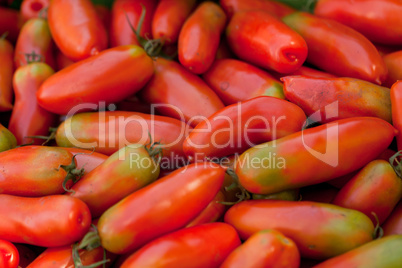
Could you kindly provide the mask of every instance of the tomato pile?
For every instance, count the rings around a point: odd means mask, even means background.
[[[87,267],[201,267],[243,268],[352,267],[397,268],[402,264],[402,109],[402,17],[402,0],[222,0],[218,1],[174,0],[0,0],[0,268]]]

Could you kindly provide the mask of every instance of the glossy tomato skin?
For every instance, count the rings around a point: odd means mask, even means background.
[[[152,34],[153,38],[162,40],[166,46],[168,45],[177,43],[180,31],[184,23],[187,18],[191,13],[195,6],[196,2],[195,0],[163,0],[158,3],[155,11],[154,16],[152,20]]]
[[[19,11],[14,9],[4,7],[0,7],[0,36],[7,32],[8,33],[6,39],[7,39],[13,43],[17,40],[20,30],[21,27],[23,23]]]
[[[383,228],[384,236],[390,236],[388,235],[398,234],[402,235],[402,203],[400,200],[399,202],[391,213],[387,220],[383,223],[381,227]]]
[[[386,220],[402,196],[402,181],[397,175],[389,162],[384,160],[374,160],[366,165],[363,169],[344,185],[335,197],[332,203],[336,205],[360,211],[370,217],[374,224],[378,223],[381,224]],[[373,211],[377,216],[372,215]]]
[[[19,263],[19,254],[18,250],[15,246],[15,245],[8,241],[0,239],[0,266],[4,268],[17,268]]]
[[[385,81],[387,73],[386,66],[378,51],[372,43],[360,33],[347,26],[332,20],[321,18],[305,12],[296,12],[283,18],[281,20],[301,35],[307,43],[308,49],[308,54],[307,61],[323,70],[339,76],[356,78],[379,84]]]
[[[220,6],[212,2],[208,1],[200,4],[195,11],[191,14],[182,27],[178,40],[178,57],[181,64],[193,73],[200,74],[208,70],[214,60],[220,42],[220,38],[226,24],[226,15]]]
[[[97,14],[94,6],[90,0],[52,0],[49,5],[48,12],[48,22],[52,36],[57,46],[65,55],[73,60],[81,60],[97,54],[108,47],[108,36],[103,24]]]
[[[301,36],[279,20],[266,12],[258,10],[240,11],[234,14],[227,27],[226,34],[229,44],[234,53],[241,59],[257,66],[276,71],[280,73],[289,73],[298,69],[305,62],[307,55],[307,45]]]
[[[372,117],[356,117],[336,121],[294,133],[271,142],[261,144],[246,151],[236,160],[235,171],[239,179],[240,184],[252,193],[263,194],[268,194],[315,184],[327,181],[349,173],[362,167],[374,159],[389,146],[396,134],[396,130],[384,120]],[[377,131],[369,135],[364,134],[373,129]]]
[[[0,38],[0,59],[1,63],[0,68],[0,112],[12,110],[13,106],[13,94],[12,81],[14,69],[13,66],[13,61],[14,49],[12,45],[8,40]]]
[[[281,79],[285,85],[283,87],[286,99],[301,107],[311,121],[325,123],[345,118],[367,116],[377,117],[391,123],[392,121],[390,93],[389,89],[363,80],[345,77],[339,78],[315,78],[303,76],[288,76]]]
[[[151,135],[153,142],[161,142],[163,150],[163,160],[169,161],[175,157],[184,158],[183,147],[183,142],[191,128],[183,122],[176,119],[164,116],[153,115],[135,112],[117,111],[107,111],[105,112],[81,113],[73,116],[64,121],[58,128],[56,134],[56,143],[62,147],[77,147],[91,150],[95,147],[95,151],[103,154],[110,155],[127,145],[135,143],[139,143],[145,145],[150,142],[149,135]]]
[[[85,203],[78,199],[63,195],[51,195],[43,197],[23,197],[1,194],[0,199],[2,205],[0,209],[0,217],[5,220],[0,222],[0,239],[4,239],[12,242],[29,244],[44,247],[54,247],[68,245],[81,239],[89,229],[91,222],[91,216],[88,208]]]
[[[140,45],[140,44],[136,37],[134,32],[131,30],[130,25],[127,20],[128,16],[129,21],[136,30],[141,16],[142,10],[142,6],[144,7],[146,12],[143,24],[140,32],[140,36],[145,37],[152,39],[152,30],[151,32],[152,18],[157,4],[157,0],[114,0],[111,12],[110,33],[110,46],[113,47],[132,44],[136,45]]]
[[[396,253],[402,246],[402,235],[395,235],[386,237],[372,241],[343,254],[327,260],[313,267],[314,268],[332,268],[355,267],[379,267],[390,268],[399,267],[402,262],[402,258],[401,255]]]
[[[284,99],[282,87],[282,83],[274,78],[272,75],[251,64],[235,59],[220,59],[213,62],[212,66],[201,76],[204,80],[215,92],[226,106],[240,101],[244,101],[259,96],[271,96]]]
[[[296,245],[293,241],[285,236],[277,230],[269,229],[255,233],[251,236],[240,246],[231,253],[225,260],[220,267],[225,268],[260,267],[262,267],[293,268],[298,268],[300,263],[300,254]]]
[[[41,86],[37,94],[38,103],[47,110],[57,114],[65,114],[96,109],[100,102],[104,102],[107,104],[120,101],[138,91],[148,82],[154,71],[152,60],[145,52],[142,48],[134,45],[128,45],[109,49],[102,52],[97,55],[75,63],[63,69],[45,81]]]
[[[0,125],[0,152],[2,152],[16,147],[17,145],[17,141],[13,133],[12,133],[5,127],[1,124]]]
[[[9,125],[9,129],[15,136],[19,145],[31,143],[38,145],[42,144],[44,140],[29,138],[29,136],[44,136],[48,135],[50,127],[56,124],[58,116],[44,109],[37,103],[36,94],[43,82],[53,75],[54,71],[47,63],[37,62],[19,67],[14,74],[13,79],[13,85],[15,96],[14,108],[12,111]]]
[[[239,11],[258,10],[262,10],[269,13],[274,16],[280,18],[294,12],[294,9],[286,5],[279,2],[272,1],[258,0],[219,0],[220,4],[230,19],[233,15],[233,14]]]
[[[131,144],[121,149],[112,155],[103,163],[94,170],[83,177],[71,187],[71,191],[68,194],[85,202],[88,206],[91,212],[92,218],[97,218],[110,207],[128,195],[154,181],[158,178],[160,169],[156,159],[151,157],[143,145],[137,144]],[[103,198],[99,199],[100,195]]]
[[[108,251],[119,254],[131,252],[143,246],[152,240],[165,234],[179,229],[185,226],[203,210],[216,195],[223,183],[225,173],[224,169],[216,164],[206,162],[202,163],[192,164],[177,170],[149,185],[131,194],[103,213],[99,220],[98,229],[102,245]]]
[[[23,0],[21,4],[20,9],[21,16],[24,21],[26,21],[33,18],[37,18],[41,17],[42,18],[46,18],[46,12],[44,12],[44,9],[48,8],[50,0]]]
[[[15,49],[14,64],[16,68],[27,64],[31,61],[39,61],[47,63],[53,70],[56,67],[54,53],[54,45],[47,21],[42,18],[33,18],[24,23],[21,29],[16,45]],[[27,54],[34,54],[32,53],[38,54],[37,59],[32,56],[28,56]]]
[[[224,107],[224,105],[214,91],[199,77],[186,69],[178,63],[173,61],[161,58],[157,58],[154,63],[155,67],[155,73],[143,90],[140,93],[141,98],[148,103],[156,105],[156,109],[160,114],[172,117],[186,122],[193,127],[203,120]]]
[[[203,268],[205,267],[218,268],[228,254],[241,244],[241,242],[234,228],[227,224],[223,223],[210,223],[179,230],[163,236],[147,244],[142,248],[133,254],[122,264],[121,268],[140,267],[186,267]]]
[[[67,174],[65,170],[60,167],[60,165],[68,165],[72,163],[72,154],[62,148],[30,145],[16,148],[0,153],[0,161],[3,167],[0,171],[0,188],[2,194],[9,194],[30,197],[41,196],[65,193],[62,184]],[[71,187],[71,181],[67,183],[67,187]]]
[[[392,114],[392,118],[393,126],[399,131],[396,135],[396,139],[398,151],[402,149],[402,109],[400,105],[402,101],[402,81],[396,81],[392,86],[390,92],[391,100]]]
[[[335,20],[352,28],[358,31],[374,42],[383,44],[398,45],[402,45],[402,18],[400,15],[402,11],[402,3],[397,0],[359,0],[355,1],[341,0],[318,0],[313,13],[319,16]]]
[[[374,225],[368,217],[362,213],[357,211],[340,207],[334,205],[307,201],[298,201],[300,202],[277,200],[247,200],[239,203],[233,206],[226,212],[224,221],[235,227],[239,234],[241,239],[246,239],[257,232],[268,229],[275,229],[296,243],[302,257],[314,259],[324,259],[341,254],[347,251],[357,247],[372,240],[373,238]]]
[[[221,202],[225,202],[225,196],[223,192],[225,190],[219,190],[214,199],[209,203],[205,209],[188,224],[187,223],[186,227],[196,226],[197,225],[215,222],[219,220],[224,214],[227,208],[227,205],[221,203]]]
[[[303,111],[297,106],[284,100],[267,96],[260,96],[237,104],[233,104],[222,109],[212,115],[205,121],[203,121],[196,126],[183,143],[183,150],[188,157],[193,159],[218,158],[241,153],[247,149],[255,146],[261,143],[277,139],[301,130],[305,122],[306,117]]]
[[[399,50],[388,54],[384,56],[383,57],[384,60],[388,70],[388,74],[387,79],[384,84],[385,86],[390,87],[396,82],[399,80],[402,80],[402,71],[400,67],[402,64],[402,50]]]

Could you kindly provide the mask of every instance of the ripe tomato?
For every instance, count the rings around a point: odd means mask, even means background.
[[[5,268],[17,268],[19,264],[19,253],[17,248],[11,242],[4,240],[0,239],[0,267]]]

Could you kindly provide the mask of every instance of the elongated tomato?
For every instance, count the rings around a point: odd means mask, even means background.
[[[54,70],[50,66],[45,63],[40,62],[36,62],[19,67],[14,74],[13,81],[13,87],[15,94],[14,108],[12,111],[9,125],[9,129],[16,137],[18,144],[28,144],[30,143],[40,145],[44,141],[38,139],[30,138],[30,136],[38,136],[42,135],[46,136],[49,132],[49,128],[57,123],[58,116],[44,109],[37,103],[36,94],[42,83],[54,74]]]
[[[385,82],[385,86],[391,87],[396,81],[401,80],[402,80],[402,71],[400,67],[402,64],[402,50],[399,50],[388,54],[384,56],[383,57],[384,60],[388,70],[388,74],[387,79]]]
[[[200,122],[224,107],[224,105],[214,91],[199,77],[192,73],[176,62],[158,57],[155,62],[155,73],[143,90],[140,93],[142,98],[147,102],[154,105],[157,111],[164,115],[179,119],[186,122],[190,125],[194,127]]]
[[[133,193],[125,198],[102,214],[99,220],[98,229],[102,245],[107,250],[111,252],[120,254],[130,252],[141,247],[155,238],[184,227],[204,209],[213,199],[222,186],[225,174],[225,170],[217,164],[207,162],[189,165],[177,170],[149,185]]]
[[[302,108],[311,121],[325,123],[340,119],[363,116],[371,116],[380,118],[390,123],[392,123],[390,89],[363,80],[351,78],[316,78],[301,76],[288,76],[282,78],[284,85],[284,92],[287,99]]]
[[[183,122],[173,118],[162,116],[146,114],[136,112],[114,111],[108,111],[104,112],[82,113],[73,116],[64,121],[58,128],[56,134],[56,143],[62,147],[72,147],[85,148],[90,150],[94,148],[98,152],[109,155],[130,144],[137,143],[145,145],[151,142],[150,136],[153,142],[160,142],[163,150],[163,161],[174,160],[175,157],[184,157],[183,149],[182,145],[184,140],[191,128]]]
[[[402,246],[402,235],[394,235],[391,236],[375,240],[336,257],[329,259],[319,264],[314,266],[314,268],[339,268],[350,267],[373,268],[377,267],[390,268],[399,267],[402,262],[402,255],[397,253]]]
[[[12,103],[13,99],[13,93],[12,82],[14,69],[13,66],[13,61],[14,49],[11,43],[7,40],[3,38],[0,38],[0,59],[1,63],[0,68],[0,112],[8,111],[12,109],[13,105]]]
[[[280,268],[298,268],[300,263],[300,253],[295,243],[277,230],[268,229],[256,233],[251,236],[240,246],[236,250],[232,251],[222,264],[220,268],[232,268],[255,267],[265,267],[270,266]]]
[[[384,120],[372,117],[356,117],[336,121],[295,133],[271,142],[261,144],[246,151],[238,158],[235,164],[235,170],[241,185],[252,193],[267,194],[324,182],[357,170],[376,158],[389,146],[397,132],[392,126]],[[364,134],[375,129],[370,135]]]
[[[387,73],[387,69],[385,64],[377,49],[368,39],[358,32],[347,26],[332,20],[321,18],[305,12],[296,12],[282,18],[283,21],[302,36],[306,42],[308,47],[308,54],[307,61],[323,70],[339,76],[356,78],[379,84],[385,81]]]
[[[250,11],[240,11],[235,13],[230,21],[226,30],[226,35],[230,46],[234,53],[241,59],[263,68],[270,69],[282,73],[289,73],[298,69],[305,62],[307,55],[307,44],[301,36],[286,25],[268,13],[260,10],[252,10]]]
[[[45,247],[54,247],[68,245],[81,239],[89,229],[91,222],[91,216],[88,208],[83,201],[69,196],[61,195],[51,195],[43,197],[21,197],[10,195],[0,194],[0,200],[1,204],[0,209],[0,239],[4,239],[12,242],[30,244]]]
[[[378,223],[381,224],[385,221],[399,201],[402,196],[402,183],[401,178],[398,177],[393,168],[388,161],[382,160],[374,160],[369,163],[357,174],[342,187],[332,202],[333,204],[347,208],[358,210],[370,217],[374,224]],[[376,216],[372,215],[374,212]]]
[[[178,40],[178,57],[181,64],[193,73],[200,74],[205,72],[210,67],[214,60],[220,41],[220,37],[226,24],[226,15],[219,5],[209,1],[206,1],[199,5],[195,11],[191,14],[182,27]]]
[[[133,254],[122,264],[121,268],[148,267],[155,267],[166,268],[171,267],[218,268],[224,260],[241,242],[234,228],[227,224],[223,223],[211,223],[179,230],[161,237],[149,243]]]
[[[110,207],[128,195],[154,181],[158,178],[159,174],[158,156],[154,157],[150,156],[151,150],[139,144],[131,144],[119,150],[112,155],[103,163],[94,170],[83,177],[73,186],[68,194],[85,202],[88,206],[91,212],[92,218],[97,218]],[[98,198],[102,195],[102,199]]]
[[[42,146],[24,146],[0,153],[0,162],[2,166],[0,170],[0,193],[5,194],[9,194],[23,196],[42,196],[54,194],[59,194],[64,192],[62,184],[67,173],[60,165],[70,165],[73,161],[72,154],[62,148]],[[67,186],[72,184],[68,181]]]
[[[161,0],[158,4],[155,11],[154,16],[152,20],[152,34],[153,38],[163,40],[164,44],[168,45],[177,43],[180,31],[185,21],[195,6],[196,2],[195,0]]]
[[[347,0],[318,0],[314,10],[314,14],[327,18],[335,20],[352,28],[358,31],[364,35],[369,39],[377,43],[401,45],[402,43],[402,18],[400,15],[402,11],[402,3],[398,0],[355,0],[351,1]]]
[[[251,64],[235,59],[222,59],[218,60],[215,60],[211,67],[202,75],[204,80],[215,92],[226,106],[241,101],[245,101],[254,97],[261,96],[271,96],[280,98],[284,98],[281,82],[277,80],[270,74]]]
[[[97,109],[100,102],[109,103],[120,101],[140,90],[148,81],[154,72],[152,60],[145,52],[142,48],[134,45],[128,45],[109,49],[102,52],[97,55],[75,63],[63,69],[44,82],[37,93],[38,103],[44,108],[56,114],[72,114],[83,111]]]
[[[27,64],[32,62],[39,61],[47,63],[54,70],[56,66],[54,54],[54,45],[47,21],[47,20],[40,18],[33,18],[24,23],[21,29],[16,45],[15,50],[14,63],[16,68]]]
[[[183,149],[186,155],[193,159],[216,158],[241,153],[245,150],[261,143],[277,139],[301,130],[305,122],[306,117],[303,111],[297,106],[284,100],[272,97],[264,96],[260,96],[237,104],[233,104],[222,109],[211,116],[206,120],[198,124],[191,132],[183,144]]]
[[[324,259],[341,254],[370,241],[373,239],[374,226],[370,219],[361,212],[329,204],[305,201],[293,202],[295,201],[271,200],[247,200],[239,203],[231,207],[227,212],[225,216],[225,222],[231,224],[239,233],[241,239],[246,239],[260,231],[268,229],[274,229],[278,231],[295,242],[299,250],[302,257],[317,259]]]
[[[68,57],[74,60],[81,60],[97,54],[108,47],[108,39],[106,29],[97,14],[94,6],[90,0],[52,0],[49,5],[48,12],[48,20],[51,33],[54,40],[59,49]]]

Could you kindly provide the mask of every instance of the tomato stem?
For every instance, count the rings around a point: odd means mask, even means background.
[[[376,224],[375,228],[373,232],[373,239],[379,239],[383,237],[383,230],[379,223],[379,221],[378,217],[375,212],[371,212],[371,213],[374,217],[376,220]]]
[[[150,157],[154,159],[158,166],[160,164],[162,157],[163,145],[159,142],[153,142],[153,140],[151,135],[148,131],[149,141],[149,143],[145,144],[144,147],[148,153]]]
[[[60,165],[60,167],[64,169],[67,173],[67,174],[62,184],[63,189],[67,192],[70,192],[75,193],[75,191],[71,189],[67,189],[66,185],[68,181],[72,180],[74,184],[76,182],[83,176],[84,172],[84,168],[78,169],[76,167],[75,159],[77,155],[81,154],[79,153],[73,155],[71,163],[68,165]]]
[[[218,201],[216,201],[224,205],[233,205],[239,203],[239,202],[251,199],[251,195],[250,194],[239,182],[238,176],[232,168],[228,168],[225,172],[233,178],[233,182],[231,185],[227,186],[224,188],[227,192],[232,190],[236,188],[237,188],[241,191],[238,193],[236,193],[236,197],[238,197],[238,200],[234,202]]]
[[[389,158],[389,161],[395,172],[398,176],[398,177],[402,178],[402,162],[400,162],[398,158],[402,155],[402,150],[399,151]]]

